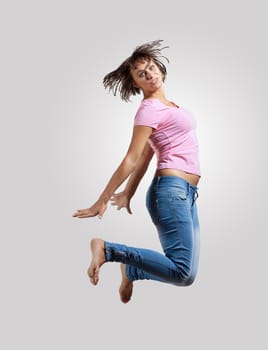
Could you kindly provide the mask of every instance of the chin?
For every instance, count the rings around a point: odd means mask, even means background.
[[[155,92],[161,89],[162,88],[162,84],[158,84],[152,88],[152,91]]]

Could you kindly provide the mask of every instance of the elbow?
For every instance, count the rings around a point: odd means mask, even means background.
[[[138,157],[136,156],[132,156],[128,155],[124,158],[123,163],[130,172],[134,171],[135,167],[136,168],[138,161]]]

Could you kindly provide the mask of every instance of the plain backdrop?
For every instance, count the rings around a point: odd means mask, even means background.
[[[142,1],[128,2],[120,0],[91,2],[79,0],[28,1],[2,1],[0,14],[1,38],[1,248],[1,349],[17,349],[137,349],[172,348],[189,350],[196,349],[267,349],[267,231],[265,223],[267,212],[267,61],[267,21],[264,1]],[[142,97],[137,95],[128,104],[104,90],[102,80],[105,74],[115,69],[138,45],[161,38],[169,48],[163,52],[170,60],[165,88],[167,98],[190,109],[197,119],[202,177],[199,186],[198,204],[201,229],[201,251],[198,278],[191,287],[181,288],[150,281],[136,282],[132,302],[123,306],[117,293],[120,282],[119,264],[103,265],[100,282],[97,287],[90,285],[86,272],[90,259],[89,240],[97,236],[112,241],[160,250],[155,229],[145,209],[145,193],[153,175],[155,164],[154,159],[132,202],[133,216],[110,206],[102,220],[95,218],[82,220],[71,218],[76,209],[89,207],[94,202],[125,154],[131,136],[133,119]]]

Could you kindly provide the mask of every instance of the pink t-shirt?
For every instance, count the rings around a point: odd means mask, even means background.
[[[149,143],[155,152],[157,157],[157,169],[162,169],[166,168],[175,169],[183,171],[201,176],[198,154],[198,143],[195,130],[196,128],[196,123],[193,114],[185,108],[178,106],[171,107],[166,105],[156,98],[143,100],[136,114],[135,118],[134,125],[150,126],[153,130],[149,139]]]

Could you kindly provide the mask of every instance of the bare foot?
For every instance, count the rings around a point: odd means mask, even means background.
[[[120,298],[123,303],[126,303],[130,301],[132,295],[133,287],[133,282],[128,279],[126,275],[126,268],[125,264],[121,264],[120,266],[122,275],[122,281],[119,290]]]
[[[97,285],[97,284],[99,280],[99,275],[100,267],[105,263],[104,242],[102,239],[92,239],[91,244],[92,258],[91,263],[87,271],[88,275],[90,278],[90,280],[93,285]]]

